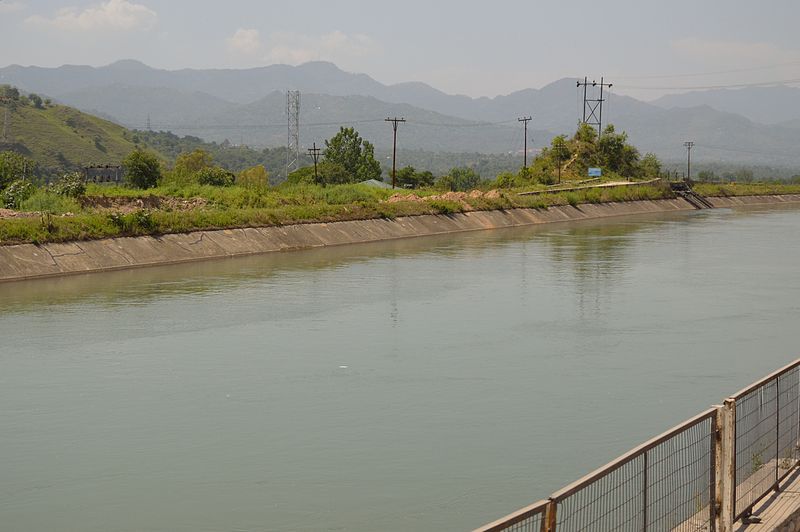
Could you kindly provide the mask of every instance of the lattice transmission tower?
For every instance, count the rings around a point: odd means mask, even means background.
[[[588,82],[588,77],[585,77],[583,82],[577,80],[577,88],[583,88],[583,115],[582,122],[592,126],[597,126],[598,130],[598,135],[602,135],[603,104],[606,100],[604,97],[604,89],[613,87],[613,83],[605,83],[603,76],[598,84],[596,81]],[[594,98],[590,98],[587,91],[588,87],[595,88],[599,86],[599,97]]]
[[[299,168],[300,152],[300,106],[301,98],[300,91],[287,91],[287,109],[288,129],[287,154],[286,175]]]

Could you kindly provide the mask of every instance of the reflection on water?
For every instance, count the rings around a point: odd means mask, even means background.
[[[0,285],[0,517],[9,530],[353,530],[465,530],[531,502],[797,356],[795,329],[800,312],[798,208],[686,213],[480,232]]]

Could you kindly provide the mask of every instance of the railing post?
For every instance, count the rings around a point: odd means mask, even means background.
[[[558,504],[554,499],[550,499],[547,506],[545,511],[544,518],[541,524],[541,532],[555,532],[556,528],[557,514],[557,508]]]
[[[780,491],[780,414],[780,375],[775,379],[776,385],[776,412],[775,416],[776,418],[775,423],[776,425],[775,442],[776,447],[775,452],[775,483],[774,488],[775,492]]]
[[[735,507],[735,415],[736,407],[734,399],[728,398],[722,406],[717,406],[716,419],[717,431],[715,435],[715,478],[716,482],[715,497],[715,519],[717,532],[732,532],[733,528]]]

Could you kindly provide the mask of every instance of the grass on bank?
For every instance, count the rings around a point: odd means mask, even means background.
[[[692,186],[696,192],[704,196],[719,197],[748,196],[785,194],[800,194],[800,184],[785,183],[698,183]]]
[[[183,211],[171,210],[140,210],[123,214],[80,208],[76,201],[59,197],[58,201],[41,190],[25,202],[24,209],[52,213],[35,217],[0,219],[0,245],[76,241],[125,236],[154,235],[216,229],[273,226],[301,223],[386,218],[427,214],[449,214],[472,210],[493,210],[513,208],[546,208],[551,206],[667,198],[673,195],[667,187],[641,186],[599,189],[528,196],[518,196],[519,190],[505,190],[497,198],[466,198],[462,201],[447,200],[384,202],[397,191],[380,189],[359,185],[347,185],[324,187],[310,185],[258,190],[235,186],[226,188],[196,185],[180,188],[164,187],[143,191],[130,189],[89,186],[86,196],[96,196],[140,198],[148,196],[168,196],[186,199],[201,197],[209,203],[204,207]],[[428,196],[442,192],[430,189],[413,191],[417,196]],[[412,191],[399,191],[409,195]]]

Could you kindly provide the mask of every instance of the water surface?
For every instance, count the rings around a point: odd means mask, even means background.
[[[798,356],[800,208],[708,211],[500,230],[0,285],[0,521],[4,530],[127,531],[345,531],[466,530],[540,498]]]

